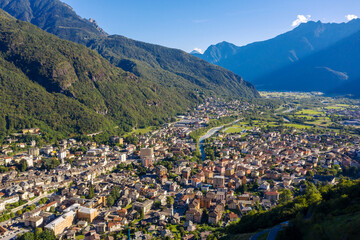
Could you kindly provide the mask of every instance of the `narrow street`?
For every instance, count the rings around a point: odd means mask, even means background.
[[[43,199],[42,198],[51,196],[54,193],[48,193],[50,194],[46,194],[39,196],[28,202],[27,203],[20,206],[11,210],[11,212],[15,213],[19,210],[21,210],[27,206],[31,205],[39,201],[41,200],[39,199]]]

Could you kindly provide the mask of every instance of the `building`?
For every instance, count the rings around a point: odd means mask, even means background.
[[[144,167],[148,167],[152,165],[154,160],[154,155],[153,148],[142,148],[140,151],[140,159],[141,157],[142,164]]]
[[[68,228],[72,225],[76,215],[76,212],[72,211],[71,211],[64,213],[64,214],[56,219],[45,226],[45,229],[49,230],[54,232],[55,235],[61,234],[64,230]]]
[[[211,199],[207,198],[201,198],[200,201],[200,206],[201,208],[205,208],[209,209],[211,206]]]
[[[107,226],[105,222],[102,222],[100,223],[95,226],[96,228],[96,232],[99,233],[105,233],[106,231]]]
[[[120,161],[122,162],[126,162],[127,158],[127,157],[126,153],[121,153],[120,156]]]
[[[158,166],[157,166],[155,170],[157,175],[160,176],[166,175],[167,174],[167,170],[164,166],[160,165]]]
[[[33,228],[37,228],[41,226],[43,224],[44,220],[42,216],[34,216],[36,217],[32,217],[25,219],[25,223],[24,221],[25,226],[31,226]]]
[[[141,159],[146,158],[154,158],[154,155],[153,148],[141,148],[140,153],[140,157]]]
[[[84,207],[79,204],[75,203],[68,208],[63,211],[73,211],[76,213],[76,217],[80,220],[85,220],[91,223],[96,217],[97,217],[98,213],[97,209],[90,208]]]
[[[238,215],[232,212],[230,212],[229,216],[229,220],[233,222],[233,221],[237,221],[238,219]]]
[[[111,137],[111,141],[116,144],[123,145],[123,138],[122,138],[115,136],[116,137]]]
[[[190,177],[191,173],[191,169],[189,168],[183,168],[181,172],[183,177],[187,179]]]
[[[84,239],[85,240],[101,240],[101,236],[100,235],[96,233],[97,232],[93,230],[91,231],[86,233]]]
[[[146,214],[150,211],[153,204],[153,201],[149,200],[144,201],[146,202],[136,202],[132,205],[133,209],[140,212],[141,214],[141,211],[144,215]]]
[[[213,187],[216,188],[221,186],[225,186],[225,177],[223,176],[214,176],[213,181]]]
[[[67,154],[67,152],[65,151],[59,151],[58,156],[59,159],[64,160],[66,158]]]
[[[186,221],[191,221],[195,223],[201,223],[202,217],[202,215],[203,213],[201,209],[188,209],[190,210],[186,211],[185,217]]]
[[[143,167],[146,167],[147,168],[153,165],[153,158],[149,157],[143,157],[145,158],[141,158],[142,163]]]
[[[54,201],[52,202],[51,202],[42,207],[42,210],[45,211],[50,211],[51,210],[51,206],[52,207],[56,208],[58,205],[59,204],[55,201]]]
[[[29,167],[33,167],[34,165],[33,157],[31,155],[30,157],[26,157],[22,159],[25,160],[28,166]]]
[[[209,213],[208,218],[208,223],[211,224],[217,224],[221,219],[223,211],[224,211],[224,207],[220,204],[221,205],[217,205],[214,210]]]
[[[97,209],[82,207],[81,206],[77,213],[77,218],[80,219],[87,220],[85,221],[91,222],[96,218],[98,214]]]
[[[225,176],[228,176],[229,177],[235,174],[235,169],[233,168],[226,168],[225,172]]]
[[[34,157],[35,157],[39,156],[40,152],[39,148],[31,148],[28,150],[28,154]]]
[[[114,222],[109,222],[108,224],[108,228],[109,232],[111,232],[120,231],[122,228],[121,222],[113,221]]]
[[[45,226],[45,230],[46,229],[53,231],[54,231],[55,235],[57,235],[61,233],[72,225],[75,219],[76,218],[80,220],[85,220],[91,223],[98,214],[97,210],[80,206],[80,204],[74,204],[64,210],[64,214],[56,219]]]
[[[275,191],[273,192],[265,192],[265,199],[267,199],[273,202],[277,201],[278,199],[279,201],[279,192]]]

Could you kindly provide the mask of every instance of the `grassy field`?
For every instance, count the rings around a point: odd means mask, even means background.
[[[124,137],[126,137],[130,135],[142,135],[155,130],[157,129],[153,126],[151,126],[146,128],[140,129],[136,129],[131,132],[124,135]]]
[[[225,130],[225,133],[239,133],[244,130],[244,128],[239,126],[235,126],[231,127]]]
[[[344,107],[336,106],[327,106],[329,107],[325,107],[325,109],[332,110],[341,110],[346,109]]]
[[[310,109],[304,109],[302,110],[297,112],[296,114],[303,115],[316,115],[323,116],[324,114],[325,113],[316,110]]]
[[[316,125],[316,126],[327,127],[332,124],[331,123],[331,122],[329,118],[321,118],[315,121],[310,122],[306,122],[306,123]]]
[[[267,98],[284,98],[301,99],[306,99],[310,98],[314,96],[314,94],[306,92],[271,92],[261,91],[260,94],[262,97]]]
[[[317,118],[308,115],[300,114],[298,115],[296,115],[296,117],[305,118],[308,120],[314,120]]]
[[[303,125],[299,124],[287,123],[288,124],[284,124],[284,126],[291,127],[298,129],[308,129],[313,127],[311,126]]]
[[[269,122],[265,121],[253,120],[251,126],[249,122],[238,122],[237,124],[230,127],[225,130],[225,133],[239,133],[245,129],[248,130],[250,130],[255,127],[276,127],[280,125],[276,122]]]

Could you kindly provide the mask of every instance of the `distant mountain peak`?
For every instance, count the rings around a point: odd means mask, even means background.
[[[189,53],[193,55],[199,54],[203,54],[201,49],[195,48],[194,50]]]
[[[282,85],[275,86],[275,79],[280,78],[275,75],[270,75],[274,78],[269,79],[269,74],[294,64],[311,55],[330,47],[340,41],[351,36],[360,31],[360,19],[354,19],[348,22],[338,23],[327,23],[311,20],[298,26],[290,31],[286,32],[268,40],[251,43],[240,47],[226,41],[223,41],[208,47],[204,54],[197,56],[204,60],[223,67],[243,76],[247,80],[259,86],[272,86],[272,90],[278,89],[283,90]],[[336,72],[325,69],[314,69],[317,73],[332,77],[337,76],[346,77],[342,74],[338,74],[338,72],[348,72],[341,70],[344,68],[330,65],[323,65],[329,67],[329,69],[336,69]],[[352,74],[346,74],[351,80]],[[341,56],[339,52],[339,56],[336,59]]]

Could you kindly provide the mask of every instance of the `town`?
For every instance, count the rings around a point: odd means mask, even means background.
[[[48,231],[60,239],[207,239],[214,228],[224,227],[239,220],[252,211],[264,211],[290,200],[293,196],[306,190],[308,181],[314,184],[336,184],[340,171],[343,176],[357,178],[360,161],[360,139],[358,135],[322,127],[321,133],[314,133],[312,128],[284,122],[283,117],[273,111],[269,105],[236,101],[227,102],[219,99],[207,98],[205,102],[174,121],[145,133],[111,137],[110,144],[103,144],[92,141],[80,141],[75,138],[65,139],[50,145],[37,143],[34,136],[41,136],[41,128],[24,129],[19,133],[9,136],[1,147],[0,163],[1,179],[0,205],[1,239],[11,239],[38,231]],[[274,118],[269,121],[264,120],[266,113],[271,113]],[[359,112],[349,111],[356,118]],[[253,120],[250,114],[254,114],[259,117]]]

